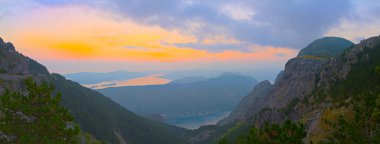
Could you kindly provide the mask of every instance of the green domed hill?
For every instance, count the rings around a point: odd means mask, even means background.
[[[310,58],[318,59],[322,59],[339,56],[343,51],[349,48],[355,44],[350,41],[343,38],[335,37],[323,37],[325,38],[318,39],[314,41],[305,48],[300,51],[297,57]]]

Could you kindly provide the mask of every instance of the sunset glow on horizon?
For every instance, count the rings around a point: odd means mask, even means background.
[[[109,71],[124,69],[132,71],[141,70],[161,70],[202,69],[206,67],[211,70],[215,65],[225,68],[221,71],[240,71],[239,67],[254,75],[256,69],[273,69],[269,66],[276,67],[272,73],[280,71],[287,60],[296,56],[299,50],[312,40],[327,35],[341,35],[345,34],[342,29],[355,29],[355,25],[349,23],[347,19],[340,24],[330,24],[335,27],[321,28],[325,31],[308,34],[301,31],[293,31],[293,27],[262,17],[264,11],[254,6],[248,7],[242,2],[235,4],[224,1],[219,3],[209,2],[190,1],[172,2],[176,5],[174,10],[166,9],[164,5],[149,5],[150,1],[144,1],[140,4],[147,3],[145,12],[133,7],[121,8],[117,5],[127,4],[122,1],[61,1],[57,2],[43,1],[24,1],[18,0],[14,1],[2,0],[0,4],[0,23],[1,37],[6,41],[12,42],[20,52],[47,65],[48,68],[55,72],[64,73],[86,71]],[[351,32],[349,39],[354,41],[368,35]],[[106,65],[99,65],[99,61],[106,63],[125,63],[125,65],[115,65],[111,68]],[[201,8],[203,6],[208,8],[200,9],[205,13],[198,13],[194,11],[188,12],[186,9]],[[66,65],[75,61],[72,68],[58,69],[59,65]],[[81,62],[92,63],[86,66],[80,64]],[[130,2],[139,6],[138,2]],[[53,61],[58,66],[52,65]],[[154,63],[155,67],[148,63]],[[250,64],[253,68],[247,68]]]
[[[182,34],[175,30],[169,31],[159,27],[152,27],[141,25],[125,20],[121,21],[103,16],[99,16],[86,10],[75,7],[73,8],[43,8],[30,11],[26,18],[33,18],[33,25],[30,25],[18,27],[12,35],[9,40],[15,43],[19,50],[32,57],[42,60],[64,60],[73,59],[119,61],[131,61],[144,62],[148,61],[169,62],[176,62],[199,61],[206,62],[223,61],[256,60],[274,60],[288,59],[296,54],[296,50],[288,48],[282,48],[258,46],[250,46],[255,48],[249,49],[245,52],[233,49],[214,52],[196,49],[189,47],[179,47],[174,44],[189,43],[200,41],[194,36]],[[201,43],[208,44],[222,43],[226,44],[235,43],[239,43],[239,41],[218,36],[205,39]],[[17,20],[23,18],[13,17]],[[283,57],[276,57],[280,54]]]

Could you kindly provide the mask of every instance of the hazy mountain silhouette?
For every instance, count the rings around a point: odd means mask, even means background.
[[[226,73],[215,78],[205,79],[196,77],[195,79],[187,78],[163,85],[134,86],[118,87],[97,90],[100,92],[114,100],[123,106],[133,111],[142,115],[159,114],[164,114],[168,116],[188,114],[197,114],[232,110],[243,96],[244,96],[250,92],[257,82],[254,78],[240,74],[232,73]]]

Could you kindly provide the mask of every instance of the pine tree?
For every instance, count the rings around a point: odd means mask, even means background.
[[[328,136],[328,141],[325,143],[380,143],[380,95],[370,90],[354,96],[353,96],[351,101],[348,103],[352,105],[352,111],[353,117],[349,117],[344,115],[339,115],[337,121],[331,121],[325,120],[326,124],[327,124],[334,128],[332,135]],[[380,67],[376,66],[375,69],[376,73],[380,75]],[[374,87],[379,87],[378,85]]]
[[[73,122],[73,118],[65,107],[59,105],[61,97],[59,93],[53,96],[54,87],[44,82],[39,86],[31,77],[24,81],[27,88],[28,94],[25,95],[19,92],[12,92],[8,90],[0,97],[0,143],[49,143],[56,144],[77,143],[78,138],[77,136],[80,131],[79,127]]]
[[[287,120],[281,125],[277,124],[273,124],[271,125],[267,124],[262,128],[257,128],[253,126],[247,135],[243,135],[237,138],[235,143],[240,144],[298,144],[303,143],[303,140],[306,136],[306,126],[303,124],[299,123],[295,123],[289,120]],[[223,139],[219,141],[219,144],[224,144],[229,142],[224,139]]]

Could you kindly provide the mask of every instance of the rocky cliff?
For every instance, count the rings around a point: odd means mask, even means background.
[[[252,92],[242,99],[238,105],[232,113],[226,118],[222,120],[217,124],[220,125],[225,125],[234,121],[238,120],[238,121],[242,120],[246,120],[253,116],[254,113],[251,111],[255,105],[258,105],[258,101],[261,97],[265,97],[272,91],[273,87],[273,85],[268,81],[262,81],[256,85]]]
[[[40,65],[35,61],[18,53],[12,43],[5,43],[0,37],[0,93],[2,93],[6,88],[11,89],[22,89],[22,85],[21,83],[25,78],[29,76],[33,76],[43,78],[45,74],[46,75],[49,74],[47,70],[44,66]]]
[[[240,131],[245,127],[242,125],[254,125],[259,127],[266,123],[280,123],[288,119],[305,123],[308,127],[308,135],[306,140],[314,139],[318,139],[325,133],[321,128],[322,120],[325,118],[327,110],[336,109],[336,102],[332,101],[330,95],[331,87],[337,87],[337,81],[344,80],[350,72],[353,65],[364,59],[370,59],[368,52],[363,49],[379,48],[380,42],[380,37],[374,37],[361,41],[359,44],[351,46],[347,40],[341,39],[327,40],[328,45],[339,46],[341,42],[346,48],[338,48],[340,53],[330,55],[331,53],[321,39],[317,40],[317,42],[313,42],[312,47],[318,47],[324,50],[314,53],[309,51],[306,57],[303,53],[306,51],[301,51],[299,55],[286,63],[284,71],[279,74],[274,85],[268,87],[272,87],[269,92],[264,93],[260,96],[254,96],[253,92],[258,91],[259,87],[255,88],[251,94],[242,100],[236,110],[227,118],[220,122],[220,126],[233,125],[222,137],[227,137],[234,135],[232,131]],[[337,48],[331,47],[335,53]],[[305,48],[309,49],[310,45]],[[331,43],[336,42],[337,44]],[[370,63],[375,63],[370,61]]]
[[[336,61],[334,56],[338,55],[337,52],[343,53],[343,51],[351,47],[352,42],[339,38],[328,37],[316,40],[302,50],[300,52],[297,57],[291,59],[286,63],[284,71],[280,72],[273,87],[268,91],[259,96],[249,96],[242,100],[240,104],[237,108],[237,111],[242,111],[241,107],[246,107],[248,101],[255,101],[255,103],[250,103],[248,108],[244,109],[245,112],[233,112],[228,119],[230,123],[233,119],[241,119],[246,120],[256,114],[256,123],[261,124],[265,122],[278,122],[282,121],[286,118],[295,119],[299,119],[299,114],[291,111],[297,108],[295,103],[296,103],[305,97],[309,95],[320,85],[321,75],[324,76],[330,72],[322,72],[322,68],[334,61]],[[241,116],[236,118],[236,113],[243,113],[248,114],[245,118]],[[252,92],[254,93],[260,87],[258,87]],[[266,112],[262,110],[266,108]],[[262,93],[255,93],[260,95]]]

